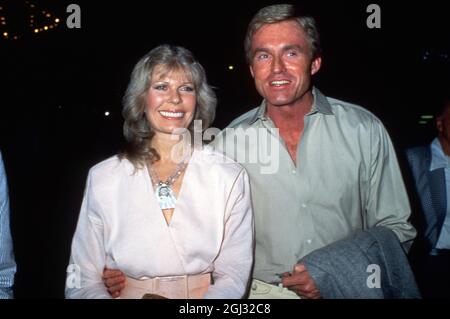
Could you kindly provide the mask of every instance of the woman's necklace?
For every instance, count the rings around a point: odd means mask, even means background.
[[[162,210],[169,209],[174,209],[177,201],[173,191],[172,187],[174,183],[178,178],[186,167],[187,165],[187,161],[181,161],[177,166],[173,174],[169,176],[169,178],[165,181],[161,181],[161,180],[153,167],[150,164],[149,170],[151,178],[153,183],[156,187],[155,190],[155,194],[158,200],[159,205]]]

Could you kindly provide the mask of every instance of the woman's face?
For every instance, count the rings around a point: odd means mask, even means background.
[[[185,71],[181,69],[176,69],[168,71],[163,65],[157,65],[154,69],[150,86],[146,96],[146,117],[149,123],[156,134],[172,134],[175,128],[188,128],[194,118],[197,98],[197,96],[194,84],[187,76]]]

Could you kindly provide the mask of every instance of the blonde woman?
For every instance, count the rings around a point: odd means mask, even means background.
[[[125,119],[124,134],[129,146],[124,153],[101,162],[90,170],[77,228],[73,239],[66,291],[67,298],[112,298],[101,277],[104,269],[120,269],[126,277],[120,298],[242,298],[246,290],[253,260],[253,221],[248,177],[246,171],[238,164],[209,149],[193,146],[189,143],[181,143],[182,135],[177,135],[178,129],[193,130],[193,120],[202,120],[204,130],[212,123],[215,114],[216,100],[214,93],[207,83],[204,70],[187,49],[165,45],[152,50],[140,60],[134,68],[124,100],[123,114]],[[80,280],[70,280],[78,274]]]

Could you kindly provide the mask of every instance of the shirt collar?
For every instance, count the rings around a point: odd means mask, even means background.
[[[267,118],[265,114],[266,112],[266,100],[263,100],[261,104],[257,109],[255,114],[250,118],[250,120],[249,124],[253,124],[254,123],[259,119],[263,121],[267,120]]]
[[[310,113],[307,115],[311,115],[317,113],[321,113],[327,115],[331,115],[335,114],[332,111],[331,106],[326,96],[321,93],[317,88],[313,87],[312,92],[314,100]],[[259,119],[263,121],[267,120],[266,111],[267,106],[266,105],[266,99],[261,104],[257,109],[255,113],[250,120],[249,124],[253,124]]]
[[[431,145],[431,150],[432,156],[431,160],[430,171],[433,171],[437,169],[448,168],[450,168],[449,157],[445,155],[439,140],[436,136]]]
[[[321,113],[325,115],[334,115],[330,104],[328,100],[325,95],[324,95],[316,88],[314,86],[312,92],[314,97],[314,101],[311,112],[308,114]]]

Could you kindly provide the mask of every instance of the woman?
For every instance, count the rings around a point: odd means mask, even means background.
[[[125,288],[121,293],[121,298],[241,298],[244,294],[249,278],[252,263],[253,235],[253,223],[248,176],[240,165],[207,148],[192,147],[178,131],[183,128],[192,132],[194,119],[202,121],[204,130],[213,122],[216,103],[215,95],[207,83],[203,68],[185,48],[163,45],[152,50],[139,61],[134,69],[124,99],[124,134],[129,146],[124,153],[101,162],[90,170],[77,228],[73,239],[71,257],[66,285],[66,298],[111,298],[101,278],[104,268],[119,269],[127,276]]]

